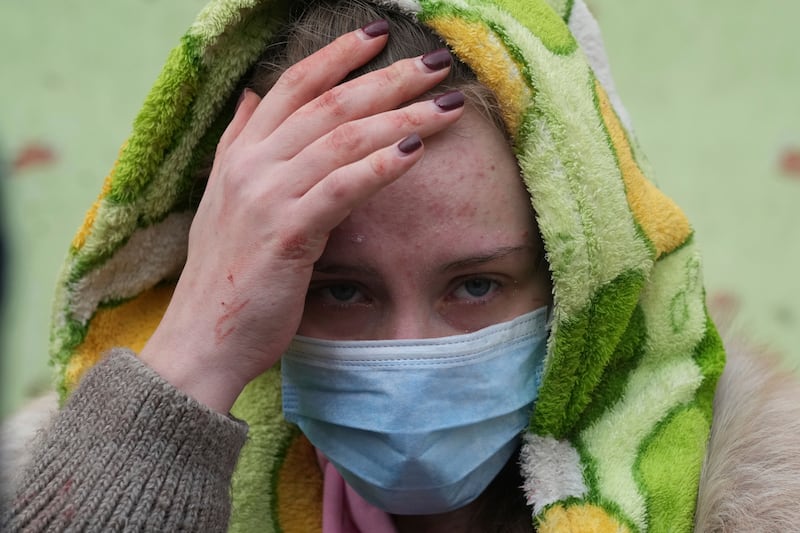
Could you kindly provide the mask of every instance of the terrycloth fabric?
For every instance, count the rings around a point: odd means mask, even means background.
[[[455,53],[497,94],[537,216],[553,278],[554,310],[544,378],[522,452],[524,488],[539,531],[688,531],[692,526],[698,478],[708,435],[714,386],[725,362],[721,343],[705,309],[701,263],[684,213],[645,178],[646,164],[632,137],[625,114],[614,93],[595,23],[580,0],[398,0],[400,6],[442,35]],[[55,305],[52,352],[65,395],[109,347],[123,345],[138,351],[158,323],[186,254],[193,170],[211,149],[231,115],[242,78],[281,23],[287,4],[258,0],[217,0],[208,5],[170,56],[95,204],[73,243],[63,271]],[[320,531],[321,477],[309,444],[281,415],[279,373],[273,369],[249,385],[232,412],[251,426],[250,439],[241,456],[234,480],[233,531]]]

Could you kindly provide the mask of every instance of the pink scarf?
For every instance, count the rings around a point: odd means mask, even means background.
[[[323,475],[323,514],[322,529],[323,533],[396,533],[396,529],[387,513],[373,506],[356,493],[345,481],[333,465],[322,453],[317,450],[317,459]]]

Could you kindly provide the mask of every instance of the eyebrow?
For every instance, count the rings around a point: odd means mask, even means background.
[[[363,265],[355,265],[335,263],[326,263],[316,262],[313,267],[313,272],[322,274],[341,275],[358,275],[376,278],[379,277],[378,271],[370,267]]]
[[[502,247],[492,250],[480,255],[467,257],[448,263],[441,268],[441,272],[446,272],[479,266],[495,261],[520,252],[528,251],[533,252],[535,247],[527,244],[518,246]]]
[[[468,268],[472,268],[492,262],[520,252],[534,252],[536,247],[526,244],[525,245],[500,247],[486,252],[479,255],[464,257],[451,262],[447,263],[438,269],[442,272],[448,272]],[[316,273],[334,275],[358,275],[376,278],[380,277],[379,271],[367,265],[359,264],[345,264],[334,262],[323,262],[321,261],[314,264],[313,271]]]

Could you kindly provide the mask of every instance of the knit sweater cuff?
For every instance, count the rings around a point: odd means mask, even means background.
[[[130,528],[158,531],[187,530],[225,530],[230,512],[230,482],[237,458],[247,434],[247,424],[211,410],[176,389],[128,350],[116,349],[90,371],[39,441],[31,464],[11,508],[13,525],[32,530],[74,528],[78,530],[112,530]]]

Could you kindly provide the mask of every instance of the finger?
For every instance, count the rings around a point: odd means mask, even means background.
[[[423,142],[417,133],[410,135],[394,145],[379,150],[352,164],[337,170],[318,183],[298,201],[297,208],[301,218],[307,220],[308,226],[317,235],[326,235],[342,222],[354,208],[362,204],[379,191],[407,172],[423,155]]]
[[[344,123],[397,108],[404,103],[416,98],[432,89],[447,76],[453,58],[447,49],[438,49],[421,56],[398,61],[385,68],[365,74],[329,90],[303,106],[284,121],[269,138],[272,153],[284,159],[289,159],[322,136]]]
[[[255,92],[248,88],[245,88],[238,103],[233,118],[226,128],[218,144],[218,150],[224,149],[228,146],[238,137],[242,130],[251,118],[261,99]]]
[[[415,132],[424,138],[446,128],[457,120],[463,112],[464,96],[460,91],[450,91],[430,100],[414,103],[402,108],[343,124],[310,145],[294,158],[290,164],[303,171],[294,173],[288,189],[296,196],[303,195],[320,181],[338,168],[348,165]]]
[[[376,21],[359,29],[339,37],[328,45],[288,68],[263,99],[245,133],[249,136],[262,138],[271,132],[292,113],[305,104],[339,83],[352,71],[365,64],[382,50],[387,41],[388,23],[384,21]]]

